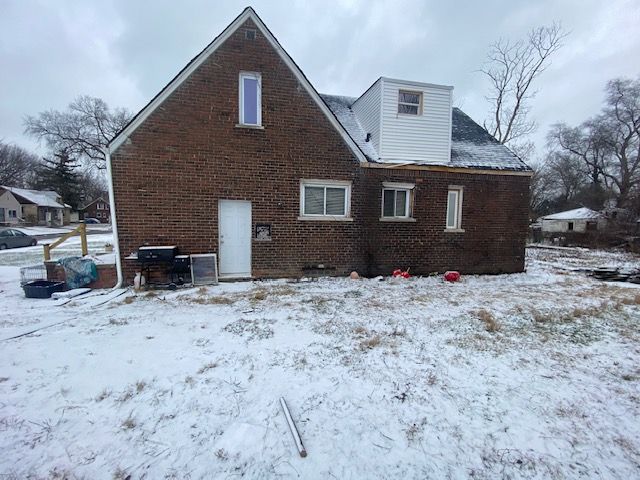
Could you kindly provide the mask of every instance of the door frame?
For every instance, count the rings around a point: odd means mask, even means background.
[[[252,246],[253,238],[253,206],[251,200],[220,199],[218,201],[218,276],[221,281],[227,280],[244,279],[249,279],[253,278],[253,265],[252,261],[253,255],[253,250]],[[248,275],[236,275],[223,273],[220,267],[222,259],[221,236],[222,232],[221,223],[222,216],[221,215],[221,206],[223,202],[241,202],[249,205],[249,270]]]

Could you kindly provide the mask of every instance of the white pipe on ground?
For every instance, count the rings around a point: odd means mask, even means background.
[[[281,406],[288,424],[290,430],[299,453],[302,458],[306,457],[307,453],[300,436],[296,426],[292,418],[289,410],[285,400],[283,397],[280,397]]]

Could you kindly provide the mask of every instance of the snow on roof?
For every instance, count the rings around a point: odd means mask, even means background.
[[[55,191],[41,191],[25,189],[14,187],[1,186],[5,189],[29,202],[39,206],[57,208],[64,208],[63,204],[60,203],[56,200],[60,197]]]
[[[585,207],[581,207],[583,208],[574,209],[553,214],[542,217],[545,220],[567,220],[590,219],[597,219],[603,216],[598,212]]]
[[[428,162],[429,165],[442,165],[463,168],[520,171],[530,171],[529,167],[506,147],[496,140],[479,125],[457,107],[452,109],[452,131],[451,162],[444,161],[439,163]],[[371,141],[366,143],[366,133],[357,118],[351,107],[357,98],[352,97],[320,94],[321,96],[346,130],[369,160],[375,162],[381,160]]]
[[[353,97],[319,94],[356,144],[370,161],[377,161],[379,156],[371,141],[366,142],[366,133],[357,118],[350,106],[357,100]]]

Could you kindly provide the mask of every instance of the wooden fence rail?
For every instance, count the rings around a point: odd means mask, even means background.
[[[47,261],[51,260],[51,250],[52,250],[70,238],[76,235],[80,235],[81,239],[81,246],[82,256],[86,256],[88,254],[88,250],[86,228],[86,224],[82,223],[77,227],[61,237],[53,243],[49,244],[43,244],[44,252],[44,260]]]

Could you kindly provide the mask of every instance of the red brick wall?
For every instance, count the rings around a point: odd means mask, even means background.
[[[529,178],[521,176],[452,173],[429,171],[393,171],[377,169],[367,169],[368,186],[372,209],[368,212],[369,226],[369,245],[371,273],[388,273],[394,269],[411,267],[411,271],[417,274],[457,270],[467,273],[503,273],[518,272],[524,270],[524,251],[528,222],[528,194]],[[380,222],[383,181],[414,183],[414,212],[415,222]],[[464,190],[462,209],[462,228],[465,232],[455,233],[445,231],[445,226],[448,190],[450,185],[462,186]]]
[[[362,216],[362,172],[353,153],[260,32],[255,41],[245,40],[245,31],[241,27],[130,136],[131,143],[121,146],[112,156],[115,199],[121,253],[125,257],[143,244],[177,244],[183,253],[218,252],[218,199],[247,200],[252,201],[252,222],[272,224],[272,241],[252,241],[253,276],[297,275],[305,265],[323,263],[342,267],[339,274],[351,268],[361,269],[364,264],[362,224],[357,222],[299,222],[299,182],[301,178],[353,180],[352,212],[355,219]],[[238,75],[241,70],[262,72],[262,117],[264,130],[238,128]],[[124,261],[125,279],[131,284],[136,266],[134,261]]]
[[[240,28],[203,64],[112,154],[113,182],[121,253],[124,258],[144,244],[177,244],[182,253],[218,252],[218,200],[223,199],[252,201],[252,222],[272,224],[272,241],[252,241],[252,272],[254,276],[300,276],[304,266],[323,263],[340,275],[353,270],[368,273],[386,272],[401,261],[415,264],[415,272],[457,267],[469,271],[521,271],[523,247],[518,228],[526,219],[526,182],[520,178],[426,173],[418,173],[425,182],[418,187],[416,214],[421,217],[415,225],[379,224],[381,172],[361,168],[350,149],[259,31],[255,40],[245,40],[245,28]],[[299,179],[352,180],[351,212],[354,222],[299,221]],[[262,130],[238,128],[238,75],[241,70],[262,72]],[[443,235],[446,188],[449,183],[469,185],[469,192],[465,192],[465,220],[469,219],[469,232],[462,235]],[[137,263],[124,259],[123,266],[126,283],[132,283]],[[509,237],[509,228],[524,209],[525,213],[516,220],[516,236]],[[494,204],[507,210],[489,215]],[[413,177],[416,173],[396,174]]]
[[[99,278],[85,287],[96,289],[112,288],[116,285],[117,279],[117,275],[116,266],[112,264],[96,264],[98,277]],[[63,267],[54,261],[49,262],[45,262],[47,273],[47,280],[52,281],[62,282],[66,281],[66,275]]]

